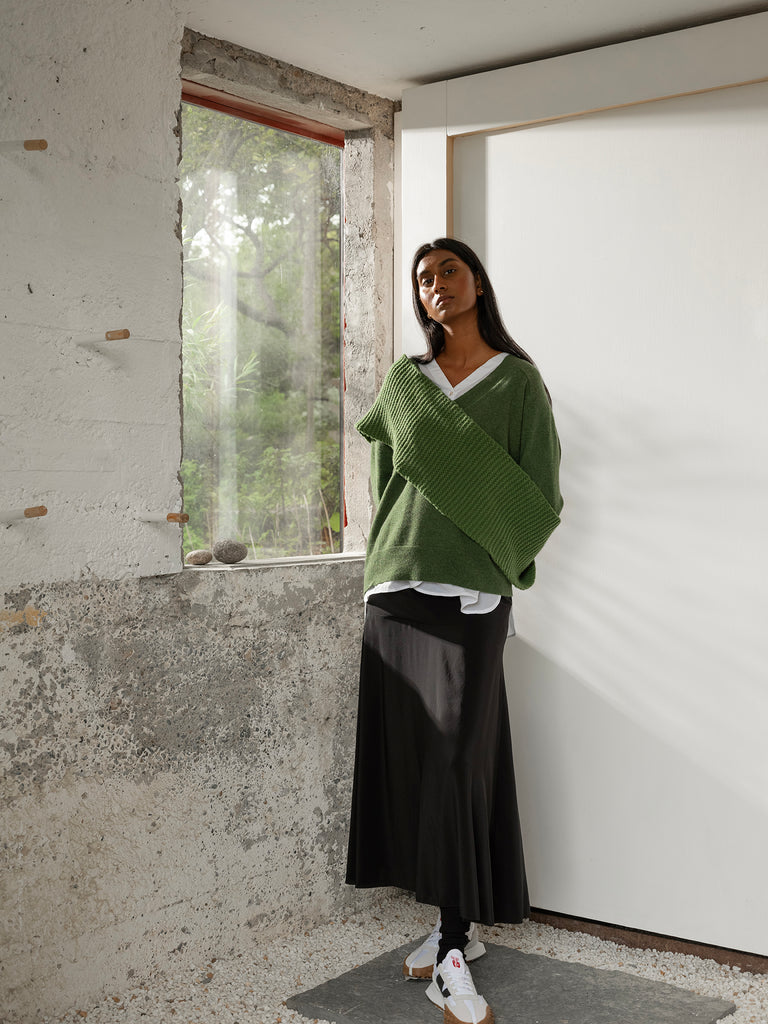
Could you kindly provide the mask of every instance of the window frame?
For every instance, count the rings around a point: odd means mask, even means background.
[[[344,151],[346,134],[344,130],[304,116],[259,103],[191,80],[182,76],[179,118],[181,126],[181,104],[187,103],[211,109],[258,124],[323,143]],[[344,363],[344,332],[345,326],[343,229],[345,222],[345,199],[343,183],[343,158],[342,154],[341,208],[340,213],[342,234],[340,238],[339,323],[339,507],[339,550],[331,553],[294,555],[280,555],[270,558],[256,558],[237,563],[242,568],[249,566],[283,564],[329,559],[342,560],[360,556],[360,552],[345,552],[345,529],[347,525],[345,474],[346,441],[345,434],[345,404],[346,382]],[[180,160],[183,154],[183,130],[180,134]],[[207,568],[236,568],[215,563]],[[184,564],[184,568],[199,569],[203,567]],[[183,382],[179,396],[183,406]]]
[[[181,101],[207,107],[270,127],[306,137],[343,149],[345,142],[345,131],[309,118],[277,109],[219,90],[182,78]]]

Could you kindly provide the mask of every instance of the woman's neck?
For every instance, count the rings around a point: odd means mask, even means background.
[[[496,350],[489,346],[476,330],[462,333],[445,332],[445,346],[436,358],[437,363],[451,384],[456,385],[467,377],[489,359],[498,354]]]

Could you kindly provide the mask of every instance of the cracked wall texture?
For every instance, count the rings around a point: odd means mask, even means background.
[[[0,819],[2,852],[1,1005],[20,1019],[70,1007],[80,998],[94,997],[176,956],[205,950],[220,954],[247,944],[248,929],[281,931],[290,922],[310,923],[328,916],[354,898],[343,884],[362,616],[362,560],[287,567],[198,571],[144,580],[41,584],[8,593],[2,620],[2,701],[4,721],[0,737],[4,798]]]

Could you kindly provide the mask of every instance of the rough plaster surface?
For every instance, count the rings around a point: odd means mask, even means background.
[[[0,1007],[22,1020],[67,1008],[176,956],[247,946],[249,929],[281,931],[288,922],[312,923],[339,909],[351,898],[343,883],[362,614],[362,561],[249,570],[186,570],[180,575],[152,579],[39,585],[8,593],[0,620],[2,669],[0,703],[5,710],[0,739],[4,802],[0,815],[1,850]]]
[[[392,139],[395,102],[313,73],[229,42],[211,38],[188,28],[184,34],[182,49],[182,70],[184,77],[260,103],[318,120],[346,131],[373,128]]]
[[[0,528],[1,577],[9,585],[35,580],[71,579],[90,575],[111,578],[177,571],[181,566],[179,528],[138,523],[137,512],[177,510],[182,503],[177,471],[180,457],[179,403],[181,270],[178,214],[176,114],[181,21],[170,0],[67,0],[56,4],[13,1],[3,11],[0,111],[4,140],[46,138],[46,152],[0,152],[3,229],[0,235],[2,380],[3,508],[47,505],[48,517]],[[129,328],[133,337],[126,342],[98,343],[107,330]]]

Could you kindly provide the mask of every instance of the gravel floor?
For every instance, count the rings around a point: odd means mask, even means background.
[[[283,1005],[285,1000],[303,988],[308,989],[432,929],[432,910],[400,896],[383,898],[373,910],[341,919],[300,935],[256,943],[248,953],[190,964],[170,975],[159,971],[148,984],[106,997],[98,1006],[79,1008],[63,1017],[46,1018],[43,1024],[81,1024],[86,1017],[89,1024],[148,1024],[153,1021],[176,1024],[306,1024],[307,1019]],[[621,969],[639,977],[666,982],[709,996],[719,997],[735,1003],[738,1010],[724,1021],[728,1024],[768,1024],[768,975],[757,975],[682,954],[632,949],[580,933],[568,932],[528,921],[521,925],[481,929],[485,938],[510,947],[601,968]]]

